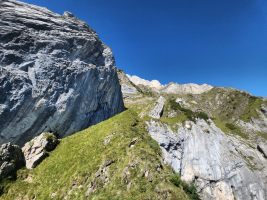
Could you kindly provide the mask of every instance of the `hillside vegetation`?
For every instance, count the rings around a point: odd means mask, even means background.
[[[144,124],[133,110],[130,109],[99,124],[73,135],[63,139],[55,151],[36,168],[30,171],[25,169],[19,171],[18,176],[16,181],[8,181],[1,183],[2,189],[2,194],[1,199],[9,200],[20,199],[117,199],[198,199],[194,186],[190,186],[184,183],[176,184],[179,177],[167,166],[162,163],[160,149],[157,143],[151,139],[146,130]]]

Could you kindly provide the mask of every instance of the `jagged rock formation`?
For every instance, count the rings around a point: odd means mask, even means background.
[[[138,90],[134,84],[132,83],[124,72],[120,70],[118,70],[118,77],[120,81],[122,94],[123,94],[123,98],[125,99],[132,96],[133,95],[137,95],[139,93]]]
[[[29,169],[35,168],[37,165],[41,163],[43,159],[44,159],[48,156],[50,151],[54,150],[59,143],[59,141],[54,134],[50,133],[43,133],[38,136],[34,138],[30,141],[25,144],[22,149],[25,159],[26,163],[26,167]]]
[[[75,132],[108,118],[124,109],[120,87],[111,50],[100,41],[96,33],[83,22],[79,20],[70,13],[66,12],[62,16],[43,8],[12,0],[1,0],[0,5],[0,110],[0,144],[9,141],[22,144],[44,131],[51,131],[56,133],[61,137]]]
[[[3,144],[0,148],[0,181],[5,178],[9,177],[10,176],[12,177],[16,175],[16,171],[25,165],[25,161],[24,156],[19,146],[15,145],[13,145],[10,143],[5,143],[7,144]]]
[[[209,85],[205,84],[200,85],[191,83],[187,84],[184,84],[170,83],[166,85],[162,85],[158,80],[154,80],[150,81],[146,80],[134,75],[133,76],[129,75],[127,75],[127,76],[131,82],[135,84],[137,86],[145,86],[152,89],[155,92],[171,94],[200,94],[208,91],[212,89],[213,87]]]

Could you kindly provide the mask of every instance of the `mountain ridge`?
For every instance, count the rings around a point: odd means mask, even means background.
[[[135,75],[132,75],[126,74],[129,79],[136,85],[141,85],[150,87],[150,88],[158,90],[159,92],[172,93],[185,93],[183,94],[190,93],[196,94],[201,93],[207,91],[213,88],[213,86],[206,84],[198,84],[192,83],[180,84],[173,82],[163,85],[157,80],[153,80],[149,81],[141,78]]]

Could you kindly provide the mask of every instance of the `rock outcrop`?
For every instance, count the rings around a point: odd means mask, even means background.
[[[10,143],[5,143],[7,144],[3,144],[0,148],[0,181],[5,178],[9,177],[13,177],[16,175],[16,171],[25,165],[25,161],[24,156],[19,146],[15,145],[13,145]]]
[[[246,200],[250,199],[265,200],[267,193],[266,187],[267,177],[267,161],[264,155],[264,150],[259,151],[240,139],[234,137],[226,136],[211,120],[207,121],[198,119],[195,123],[188,121],[184,125],[180,125],[177,131],[173,131],[168,125],[153,121],[147,122],[148,130],[151,135],[160,145],[163,153],[163,157],[166,163],[170,164],[175,171],[181,175],[182,179],[188,182],[194,182],[203,199],[216,200]],[[258,150],[262,147],[258,145]]]
[[[30,141],[26,143],[22,149],[25,159],[26,163],[26,167],[29,169],[33,169],[34,168],[39,164],[48,156],[50,151],[54,150],[59,143],[59,141],[54,134],[50,133],[42,133],[42,134],[34,138]]]
[[[125,99],[132,96],[133,95],[137,95],[139,93],[135,85],[132,83],[124,72],[120,70],[118,70],[118,76],[120,81],[122,94],[123,94],[123,98]]]
[[[79,20],[67,11],[62,15],[56,14],[46,9],[13,0],[1,0],[0,5],[0,103],[0,143],[11,141],[21,145],[35,136],[45,131],[57,133],[61,137],[68,135],[108,118],[124,109],[121,91],[117,75],[113,56],[110,48],[102,43],[95,32],[83,22]]]
[[[160,96],[155,105],[153,109],[150,111],[149,116],[153,118],[158,119],[160,118],[163,112],[164,105],[165,101],[165,98],[161,96]]]
[[[132,82],[136,85],[140,85],[147,86],[154,89],[159,90],[163,88],[165,86],[161,85],[161,84],[158,80],[154,80],[150,81],[146,80],[134,75],[133,76],[129,75],[126,76],[130,79],[131,83]]]

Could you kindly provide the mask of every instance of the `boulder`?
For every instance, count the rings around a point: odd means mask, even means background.
[[[3,144],[0,148],[0,180],[1,180],[8,177],[13,177],[16,175],[16,171],[25,165],[25,161],[24,156],[20,147],[16,145],[12,145],[11,143],[5,143],[7,144]]]
[[[42,133],[42,134],[36,137],[30,141],[26,143],[22,149],[23,152],[25,157],[26,162],[26,166],[29,170],[30,169],[34,168],[39,164],[48,156],[50,151],[54,150],[59,143],[59,141],[54,134],[50,133]]]

